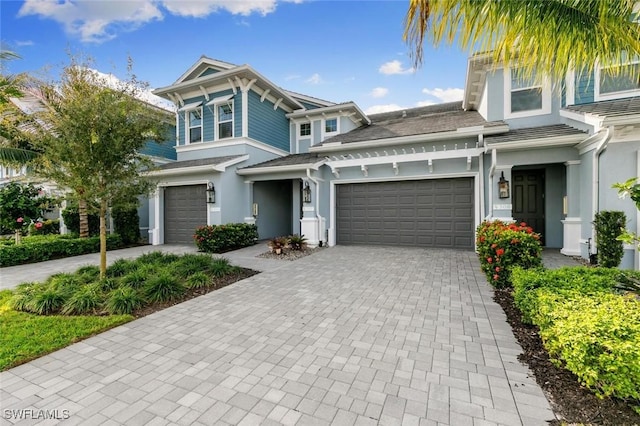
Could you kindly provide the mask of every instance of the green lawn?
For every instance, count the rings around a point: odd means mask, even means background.
[[[31,360],[108,329],[132,320],[134,316],[128,315],[94,316],[43,316],[22,312],[18,312],[8,307],[7,303],[12,294],[10,290],[0,291],[0,371],[4,370]]]

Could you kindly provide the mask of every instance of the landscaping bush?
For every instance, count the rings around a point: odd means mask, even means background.
[[[62,215],[65,225],[70,232],[79,235],[80,231],[80,223],[79,212],[77,203],[68,202],[66,208],[62,211]],[[94,236],[99,235],[99,214],[88,214],[89,235]]]
[[[202,226],[197,228],[194,235],[194,239],[199,251],[210,253],[220,253],[253,245],[255,244],[258,238],[257,226],[252,224],[238,223],[232,223],[224,225]]]
[[[4,245],[0,246],[0,267],[10,266],[29,263],[39,262],[58,258],[74,256],[91,253],[99,252],[99,237],[93,237],[81,239],[77,238],[67,238],[63,236],[42,236],[43,240],[29,240],[25,239],[23,243],[19,245]],[[120,249],[123,245],[119,235],[107,235],[107,250]]]
[[[617,267],[620,263],[624,253],[623,246],[623,242],[616,239],[623,234],[626,224],[626,215],[620,211],[601,211],[596,213],[594,222],[596,234],[598,264],[604,267]]]
[[[143,306],[144,300],[134,288],[124,286],[126,287],[121,287],[114,290],[110,293],[106,303],[106,308],[109,313],[113,315],[124,314],[130,314],[135,310]]]
[[[175,277],[166,273],[161,274],[152,278],[145,283],[144,288],[146,299],[151,302],[165,302],[175,300],[181,297],[185,291],[185,286]]]
[[[136,243],[140,240],[139,217],[137,208],[128,208],[114,207],[111,211],[114,223],[114,232],[121,236],[124,245],[128,245]]]
[[[96,286],[85,285],[70,296],[62,308],[61,313],[65,315],[79,315],[94,314],[100,309],[102,302],[102,297],[99,290]]]
[[[29,225],[29,235],[33,236],[38,235],[55,235],[60,233],[60,223],[59,219],[50,220],[38,221]]]
[[[506,224],[500,221],[484,221],[477,229],[476,243],[482,271],[486,274],[488,280],[494,287],[505,287],[511,285],[511,272],[513,268],[518,267],[526,269],[542,266],[540,236],[524,223],[516,224]]]

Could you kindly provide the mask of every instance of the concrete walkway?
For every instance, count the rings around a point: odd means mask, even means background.
[[[43,413],[36,410],[58,410],[59,417],[68,417],[64,424],[189,425],[193,424],[404,425],[542,425],[555,418],[544,395],[517,357],[521,352],[500,307],[492,301],[492,292],[482,274],[475,253],[449,250],[357,247],[335,247],[278,267],[235,284],[124,325],[0,374],[0,394],[4,422],[13,423],[12,413]]]
[[[0,268],[0,290],[15,288],[18,284],[28,281],[43,281],[53,274],[64,272],[73,272],[82,266],[99,264],[99,253],[89,254],[30,264]],[[258,258],[256,256],[269,250],[264,241],[253,246],[216,256],[226,257],[235,265],[261,271],[270,270],[282,266],[282,261]],[[137,247],[108,251],[107,256],[108,265],[121,258],[134,259],[145,253],[156,251],[179,254],[196,253],[198,249],[193,245],[162,245],[158,246],[147,245]]]

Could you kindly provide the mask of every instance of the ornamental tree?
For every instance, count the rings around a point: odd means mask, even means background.
[[[64,68],[58,81],[40,82],[29,91],[40,100],[42,107],[33,113],[36,125],[31,126],[28,130],[31,143],[40,154],[34,161],[34,172],[73,192],[73,197],[79,201],[80,211],[90,209],[95,202],[100,219],[100,268],[102,278],[106,272],[106,215],[109,208],[123,200],[146,193],[150,188],[150,181],[141,177],[141,172],[152,167],[151,161],[140,152],[149,140],[160,142],[167,133],[166,112],[139,100],[147,85],[138,81],[131,71],[131,60],[128,65],[128,79],[115,81],[91,68],[92,63],[90,59],[72,57],[69,64]]]
[[[613,184],[613,188],[618,190],[618,194],[620,198],[624,199],[629,196],[636,206],[639,211],[640,209],[640,177],[635,177],[627,180],[626,182]],[[639,251],[640,251],[640,236],[629,230],[626,230],[617,238],[621,241],[628,244],[636,244]]]
[[[15,234],[16,244],[20,244],[21,240],[22,230],[27,228],[30,223],[43,215],[45,211],[49,209],[53,201],[50,197],[42,195],[41,189],[31,184],[24,185],[14,182],[12,182],[0,189],[0,228],[13,230]]]

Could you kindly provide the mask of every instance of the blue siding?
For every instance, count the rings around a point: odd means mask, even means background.
[[[178,120],[178,144],[179,146],[184,145],[185,145],[185,134],[184,129],[185,125],[184,114],[183,112],[177,112]]]
[[[207,69],[198,76],[200,77],[210,75],[216,73],[220,71],[213,68],[209,68]]]
[[[582,104],[594,102],[594,87],[595,83],[594,78],[594,72],[580,72],[576,73],[575,86],[575,104]]]
[[[279,108],[274,111],[273,106],[274,104],[267,100],[260,102],[260,95],[250,90],[248,95],[249,117],[249,124],[248,129],[249,133],[249,137],[285,151],[289,152],[290,146],[289,122],[283,110]]]
[[[185,99],[183,103],[187,104],[200,101],[204,104],[202,105],[203,121],[203,126],[202,133],[204,142],[210,142],[214,140],[214,131],[216,124],[214,120],[215,114],[214,106],[204,106],[208,101],[202,96],[198,97]],[[240,137],[242,129],[242,99],[239,93],[232,98],[234,105],[234,137]],[[185,112],[179,112],[179,137],[180,145],[184,145],[185,133]],[[225,96],[233,93],[231,89],[209,94],[209,100],[222,96]]]
[[[168,139],[161,143],[157,143],[152,140],[147,141],[144,148],[140,151],[143,154],[163,158],[171,159],[176,161],[177,155],[176,157],[175,145],[174,134],[171,134],[172,138]]]
[[[233,137],[242,137],[242,97],[241,92],[238,91],[237,95],[233,97],[234,102],[233,107],[234,105],[234,132]]]
[[[310,110],[315,109],[322,107],[322,105],[320,105],[303,101],[300,100],[296,98],[300,104],[302,104],[306,110]]]

